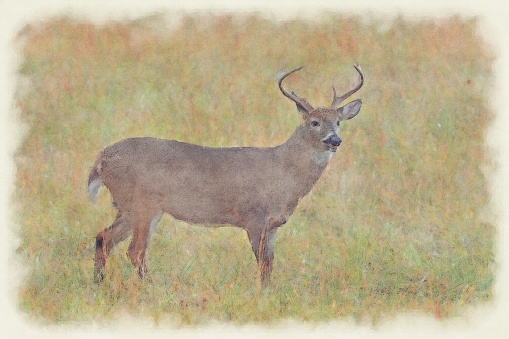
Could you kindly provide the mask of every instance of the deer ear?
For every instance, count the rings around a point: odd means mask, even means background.
[[[338,112],[340,116],[340,121],[348,120],[356,116],[359,112],[362,104],[361,100],[355,100],[338,109]]]
[[[295,101],[296,105],[297,108],[300,114],[304,117],[313,110],[313,107],[308,103],[306,99],[302,98],[299,98],[299,101]],[[296,97],[297,97],[296,93],[292,91],[292,95]]]
[[[296,106],[299,113],[304,117],[309,113],[303,106],[297,103],[296,102]]]

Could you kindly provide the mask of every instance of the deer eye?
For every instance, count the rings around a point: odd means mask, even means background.
[[[319,126],[319,122],[317,121],[311,121],[311,125],[314,127],[315,127]]]
[[[337,124],[338,127],[340,125],[340,121],[338,120],[336,124]]]

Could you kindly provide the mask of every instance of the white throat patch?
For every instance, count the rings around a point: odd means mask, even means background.
[[[334,152],[328,150],[324,151],[318,151],[315,150],[311,151],[311,157],[314,162],[320,165],[323,165],[327,163],[334,154]]]

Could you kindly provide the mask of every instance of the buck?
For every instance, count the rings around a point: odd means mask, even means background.
[[[146,257],[147,248],[163,213],[167,213],[178,219],[186,222],[211,226],[231,225],[245,229],[258,264],[258,284],[264,287],[268,284],[274,257],[273,248],[277,230],[288,220],[301,198],[311,190],[340,144],[339,129],[340,122],[352,118],[358,114],[362,104],[359,99],[340,107],[343,101],[361,88],[365,79],[359,64],[353,65],[360,76],[353,89],[340,97],[333,86],[333,101],[330,107],[313,107],[307,100],[287,91],[282,84],[285,77],[303,68],[299,67],[282,74],[278,79],[278,86],[283,95],[295,103],[303,121],[285,143],[274,147],[250,147],[212,148],[171,140],[164,140],[146,137],[126,139],[105,148],[98,156],[91,169],[88,180],[89,199],[93,204],[102,184],[109,190],[118,213],[112,225],[99,233],[96,238],[94,281],[103,281],[106,259],[114,246],[132,234],[132,239],[126,253],[141,279],[147,274]]]

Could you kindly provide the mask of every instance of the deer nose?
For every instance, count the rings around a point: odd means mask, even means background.
[[[331,136],[327,139],[324,142],[333,146],[339,146],[341,144],[342,140],[336,135],[332,135],[334,136]]]

